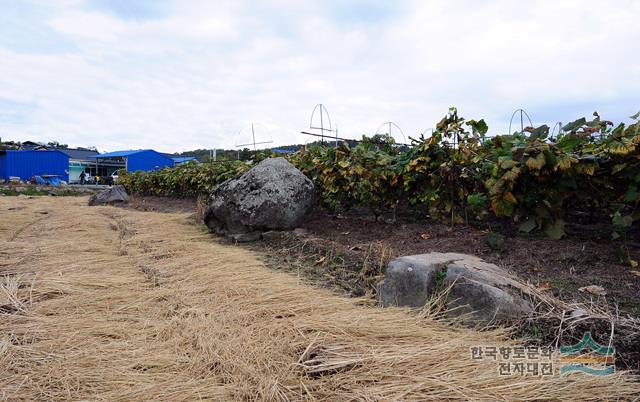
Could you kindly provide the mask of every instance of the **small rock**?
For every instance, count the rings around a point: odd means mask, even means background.
[[[241,233],[228,235],[228,237],[237,242],[242,243],[251,242],[256,241],[261,239],[262,233],[259,231],[254,231],[246,233]]]
[[[129,197],[125,189],[122,185],[115,185],[97,194],[92,195],[89,199],[88,205],[98,205],[118,203],[125,203],[129,201]]]

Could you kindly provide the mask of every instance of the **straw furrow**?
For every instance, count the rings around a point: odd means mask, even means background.
[[[379,309],[366,300],[348,299],[308,285],[295,276],[267,269],[254,254],[240,248],[222,244],[192,224],[186,214],[164,214],[103,207],[85,207],[85,199],[14,197],[0,200],[0,248],[11,265],[0,265],[0,276],[9,271],[11,300],[22,307],[0,317],[0,397],[13,400],[93,400],[116,401],[153,400],[265,400],[370,401],[393,400],[597,400],[634,397],[640,389],[634,378],[624,372],[601,378],[581,375],[544,377],[499,376],[496,363],[471,361],[469,347],[480,345],[511,345],[506,329],[481,332],[454,327],[403,309]],[[29,225],[43,208],[50,212],[40,220]]]

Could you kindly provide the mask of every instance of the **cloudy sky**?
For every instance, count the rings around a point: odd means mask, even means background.
[[[229,0],[0,0],[0,135],[3,139],[57,141],[78,146],[96,146],[101,150],[152,148],[163,151],[180,151],[197,148],[230,147],[247,140],[248,131],[241,129],[251,122],[261,123],[257,140],[272,138],[275,144],[302,143],[309,139],[298,132],[307,129],[314,104],[324,103],[341,136],[352,138],[374,133],[384,121],[395,121],[409,137],[434,126],[450,106],[456,106],[464,117],[486,119],[492,133],[506,133],[512,111],[522,106],[537,124],[563,122],[599,111],[613,121],[625,121],[640,108],[640,1],[503,1],[259,0],[249,1]]]

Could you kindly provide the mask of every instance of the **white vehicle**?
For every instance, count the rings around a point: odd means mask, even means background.
[[[94,183],[96,179],[89,174],[91,173],[85,172],[85,176],[84,180],[85,184],[89,184]]]

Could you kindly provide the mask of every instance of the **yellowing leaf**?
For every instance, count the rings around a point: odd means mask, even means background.
[[[515,181],[521,173],[520,168],[516,167],[515,167],[505,173],[502,177],[503,180],[508,181]]]
[[[591,176],[594,175],[595,171],[595,165],[584,165],[579,168],[579,170],[580,172]]]
[[[617,164],[613,166],[612,170],[612,174],[615,174],[621,171],[626,167],[626,163],[621,163],[623,164]]]
[[[582,287],[578,289],[580,292],[594,294],[594,295],[603,296],[607,294],[604,288],[600,286],[596,285],[590,285],[588,286]]]
[[[556,169],[559,169],[563,171],[568,169],[571,167],[572,163],[576,163],[577,159],[567,155],[562,155],[564,156],[559,156],[557,159],[556,165]]]
[[[609,147],[609,151],[611,154],[618,155],[626,155],[631,151],[632,151],[634,147],[629,147],[624,144],[618,143],[616,144],[611,144]]]
[[[514,195],[510,192],[506,192],[503,196],[503,199],[508,202],[512,204],[517,204],[517,200]]]
[[[545,159],[544,154],[540,153],[535,157],[531,157],[527,159],[526,164],[529,169],[534,170],[539,170],[544,166],[546,162]]]
[[[506,170],[506,169],[510,169],[518,165],[518,162],[515,161],[510,159],[507,159],[500,162],[501,169],[502,168]]]
[[[496,216],[511,216],[514,210],[514,204],[506,201],[501,198],[499,199],[493,199],[491,203],[491,207]]]

